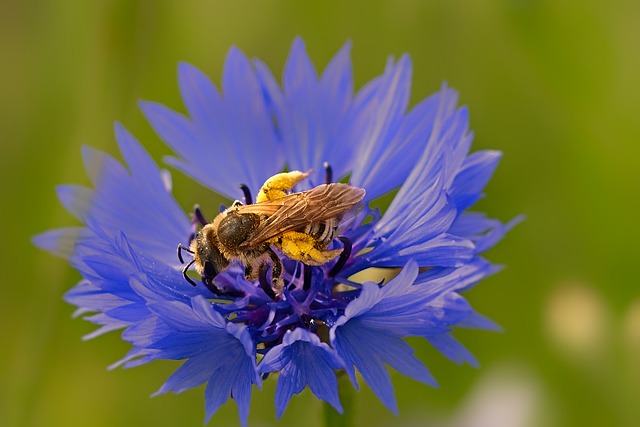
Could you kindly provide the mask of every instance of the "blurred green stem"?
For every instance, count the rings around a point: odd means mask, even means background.
[[[344,371],[341,371],[336,374],[338,382],[338,391],[344,412],[343,414],[338,413],[331,405],[326,402],[323,402],[325,426],[328,427],[349,427],[353,425],[354,407],[354,389],[350,382],[348,377]]]

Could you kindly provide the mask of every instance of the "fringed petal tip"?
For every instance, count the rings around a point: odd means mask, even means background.
[[[68,227],[70,228],[57,229],[46,231],[31,238],[31,243],[35,246],[48,252],[49,252],[58,257],[69,260],[73,256],[77,241],[84,235],[85,231],[83,227]]]

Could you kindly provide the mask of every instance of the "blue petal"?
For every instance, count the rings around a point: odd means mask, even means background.
[[[457,206],[460,211],[464,210],[470,207],[477,199],[493,174],[501,157],[500,151],[484,150],[472,154],[466,159],[461,169],[454,180],[450,191]]]
[[[427,337],[427,339],[438,351],[451,360],[459,364],[467,363],[474,367],[480,366],[474,356],[461,344],[449,334],[439,334]]]
[[[340,274],[349,275],[368,267],[397,267],[411,260],[417,261],[422,266],[437,267],[458,267],[469,261],[475,253],[475,246],[471,240],[449,234],[442,234],[423,242],[410,244],[405,243],[408,239],[399,238],[397,242],[389,238],[388,243],[375,248],[369,252],[354,259],[352,263]]]
[[[503,224],[498,220],[487,218],[486,215],[479,213],[473,213],[465,212],[453,223],[450,231],[455,234],[467,237],[474,242],[476,253],[481,253],[489,249],[499,242],[504,236],[510,230],[526,218],[522,215],[518,216],[507,223]]]
[[[151,305],[150,309],[159,316],[172,328],[178,332],[193,332],[202,330],[204,328],[208,328],[209,323],[203,321],[196,316],[192,307],[179,301],[172,301],[168,302],[158,302]],[[224,319],[220,319],[213,327],[223,331],[224,328]],[[218,313],[217,317],[222,317]]]
[[[359,330],[359,323],[357,318],[344,326],[335,329],[332,344],[345,363],[347,372],[354,383],[355,381],[354,365],[367,383],[382,402],[394,413],[398,414],[397,404],[395,399],[389,374],[382,359],[376,353],[377,347],[370,342],[371,336],[361,334]],[[390,345],[384,338],[376,336],[374,342],[383,345]]]
[[[254,381],[254,367],[251,361],[238,352],[237,348],[230,348],[224,364],[220,363],[216,363],[216,369],[213,374],[209,379],[205,392],[206,408],[205,423],[209,420],[221,405],[225,403],[230,398],[234,398],[238,407],[240,418],[243,426],[247,426],[247,420],[250,400],[251,386]]]
[[[362,95],[369,101],[361,105],[369,111],[366,117],[366,128],[357,143],[358,161],[354,163],[354,167],[350,183],[367,189],[367,201],[379,196],[394,188],[385,185],[390,170],[399,169],[397,164],[389,170],[390,162],[395,159],[390,153],[398,153],[397,149],[404,141],[394,141],[394,136],[400,127],[409,101],[411,74],[411,61],[405,54],[395,66],[390,66],[375,86],[373,93],[365,90]],[[408,159],[408,166],[406,161],[401,163],[410,168],[412,159]],[[399,185],[398,179],[394,179],[392,185]]]
[[[420,157],[381,220],[376,223],[369,239],[370,251],[360,257],[356,257],[345,274],[355,272],[368,266],[398,267],[412,257],[423,267],[441,267],[459,266],[471,259],[475,251],[474,243],[465,237],[454,235],[448,232],[459,213],[458,207],[448,195],[448,189],[464,161],[471,139],[468,133],[468,114],[465,109],[455,110],[456,93],[443,88],[438,100],[437,108],[431,129],[429,139]]]
[[[70,213],[79,220],[83,220],[85,215],[91,209],[91,202],[94,191],[88,188],[76,185],[63,185],[56,188],[58,197],[61,202]]]
[[[226,337],[229,333],[227,330],[227,323],[223,317],[218,313],[206,299],[199,295],[191,299],[191,304],[187,304],[182,301],[160,301],[150,305],[150,309],[159,316],[172,328],[179,332],[198,332],[206,330]]]
[[[480,314],[473,312],[469,313],[456,324],[456,326],[464,328],[468,328],[488,330],[492,331],[499,332],[503,331],[503,328],[492,320]]]
[[[434,276],[432,271],[427,271],[419,274],[415,283],[415,288],[411,288],[413,292],[420,293],[422,299],[426,302],[453,291],[460,291],[468,288],[482,279],[496,272],[496,268],[483,258],[476,257],[463,266],[455,269],[447,269],[445,274]]]
[[[317,74],[313,65],[306,52],[304,43],[300,38],[296,38],[292,45],[284,71],[283,86],[286,93],[296,104],[303,105],[305,100],[309,100],[309,93],[314,91],[317,87]]]
[[[307,55],[302,41],[298,38],[293,44],[284,73],[283,92],[279,87],[268,67],[258,60],[254,61],[257,74],[264,88],[265,93],[277,119],[277,128],[284,144],[285,156],[289,169],[310,170],[314,171],[306,182],[300,183],[302,189],[324,183],[323,163],[327,162],[331,165],[335,178],[341,178],[349,172],[353,157],[351,153],[354,146],[351,136],[351,127],[352,121],[344,118],[349,116],[353,93],[349,43],[332,60],[319,82],[316,72]]]
[[[221,111],[222,103],[221,97],[216,87],[205,74],[191,64],[183,63],[179,63],[178,73],[180,90],[185,105],[193,122],[199,123],[213,132],[215,132],[215,123],[209,119],[213,118],[225,113]],[[183,123],[187,125],[190,123],[186,121]]]
[[[347,306],[345,313],[332,327],[330,333],[331,343],[345,362],[347,372],[354,381],[354,366],[358,370],[374,392],[390,410],[397,413],[397,406],[393,394],[393,390],[385,364],[410,377],[430,385],[435,385],[435,381],[425,366],[414,356],[412,348],[402,341],[401,337],[406,336],[405,329],[395,321],[397,317],[404,322],[420,322],[416,314],[421,308],[418,300],[415,305],[405,304],[398,310],[393,303],[388,304],[389,310],[376,309],[387,300],[393,301],[404,297],[403,291],[408,292],[418,274],[418,265],[411,261],[397,276],[381,289],[373,283],[365,283],[359,296]],[[403,312],[408,310],[410,316]]]
[[[124,231],[130,242],[137,250],[168,264],[178,265],[174,249],[179,242],[184,242],[191,232],[189,220],[166,188],[164,176],[132,135],[121,126],[116,124],[116,136],[122,153],[129,166],[130,173],[118,162],[108,155],[103,155],[85,149],[85,158],[91,159],[91,163],[99,172],[93,172],[96,187],[92,194],[89,208],[82,208],[86,212],[82,220],[99,224],[101,228],[115,232]],[[63,195],[70,193],[66,191]]]
[[[127,303],[127,301],[113,294],[106,293],[93,283],[87,281],[83,281],[65,293],[64,300],[70,304],[80,307],[92,312],[99,311],[108,311]]]
[[[185,157],[187,161],[183,162],[185,168],[180,170],[189,175],[190,175],[204,183],[209,179],[206,175],[200,176],[202,174],[206,174],[206,169],[203,164],[196,162],[199,156],[206,157],[210,156],[212,150],[211,143],[207,144],[203,144],[197,128],[191,123],[187,117],[175,112],[163,105],[158,103],[145,101],[140,101],[139,106],[158,135],[181,156]],[[217,157],[211,157],[211,162],[214,162]],[[195,163],[188,163],[191,161]]]
[[[393,411],[397,410],[388,373],[385,364],[410,377],[435,387],[435,381],[428,370],[413,354],[413,350],[401,338],[409,336],[423,336],[447,357],[459,363],[466,362],[475,366],[477,362],[469,352],[449,335],[452,326],[486,327],[492,324],[475,313],[465,299],[454,291],[465,289],[496,270],[488,262],[476,257],[471,263],[459,268],[433,269],[419,274],[416,262],[409,262],[394,279],[381,288],[374,283],[363,283],[360,295],[348,305],[343,316],[338,319],[330,330],[331,343],[345,362],[347,373],[355,380],[355,367],[383,403]]]
[[[320,82],[320,92],[327,98],[324,114],[331,114],[331,108],[336,118],[347,113],[350,106],[353,93],[353,75],[351,61],[350,57],[351,43],[347,42],[334,57],[327,66],[322,75]]]
[[[166,335],[171,334],[173,331],[168,325],[156,316],[149,316],[143,320],[127,328],[122,334],[122,338],[126,341],[141,349],[152,351],[149,347]],[[156,349],[152,349],[156,353],[160,353]]]
[[[198,296],[191,299],[191,305],[180,302],[162,303],[153,304],[152,310],[169,328],[165,334],[146,347],[160,350],[152,358],[189,358],[178,371],[173,374],[157,393],[172,391],[177,393],[204,383],[209,382],[205,391],[206,405],[206,421],[230,398],[236,400],[243,425],[246,425],[252,384],[261,384],[256,372],[254,348],[246,326],[233,325],[230,329],[225,321],[204,298]]]
[[[169,392],[180,393],[184,391],[198,386],[207,382],[210,378],[215,368],[211,361],[206,353],[194,356],[188,360],[174,372],[153,396]]]
[[[234,48],[228,53],[223,76],[223,97],[219,96],[211,82],[192,66],[181,65],[179,69],[182,95],[191,115],[191,120],[158,104],[147,102],[140,103],[141,108],[160,137],[180,155],[181,159],[167,160],[171,164],[210,188],[232,199],[239,198],[238,184],[245,183],[255,194],[265,180],[281,170],[284,164],[284,159],[273,128],[271,116],[264,99],[262,89],[249,61],[239,50]]]
[[[280,371],[275,396],[277,418],[281,417],[291,398],[295,394],[299,394],[307,384],[315,396],[331,404],[338,412],[342,413],[342,407],[339,400],[337,381],[334,371],[343,367],[342,361],[338,357],[334,350],[324,343],[320,342],[318,336],[300,328],[285,333],[283,343],[269,350],[258,366],[259,373]]]
[[[120,233],[116,236],[99,229],[84,229],[86,235],[77,242],[70,261],[82,274],[87,279],[65,294],[65,300],[80,307],[85,311],[97,311],[106,314],[100,320],[103,324],[111,322],[119,327],[130,326],[146,320],[151,314],[147,306],[150,302],[160,299],[167,301],[175,300],[186,301],[190,296],[201,292],[185,283],[179,272],[153,259],[144,256],[133,249],[124,235]],[[140,292],[140,288],[145,288],[147,292]]]
[[[110,318],[104,315],[94,315],[96,316],[87,317],[83,319],[98,325],[102,325],[101,327],[82,337],[83,341],[89,340],[97,337],[101,335],[121,329],[127,326],[127,324],[123,322],[119,322],[118,320]]]
[[[85,229],[80,227],[71,227],[59,229],[51,230],[37,235],[32,238],[32,243],[38,247],[64,259],[69,259],[72,255],[74,253],[76,242],[86,234]]]

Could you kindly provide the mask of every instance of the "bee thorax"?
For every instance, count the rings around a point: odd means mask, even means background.
[[[220,244],[230,251],[234,251],[235,250],[246,241],[251,234],[260,224],[260,219],[259,215],[249,213],[245,214],[237,214],[232,212],[226,215],[219,223],[217,229],[217,238]]]

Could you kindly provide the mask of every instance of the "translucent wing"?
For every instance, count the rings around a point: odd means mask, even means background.
[[[254,213],[268,216],[239,248],[249,248],[273,238],[285,232],[303,228],[310,224],[319,222],[334,218],[339,217],[362,200],[365,194],[365,190],[361,188],[339,183],[332,183],[318,186],[310,190],[298,193],[294,193],[275,200],[242,206],[238,208],[239,213]]]

